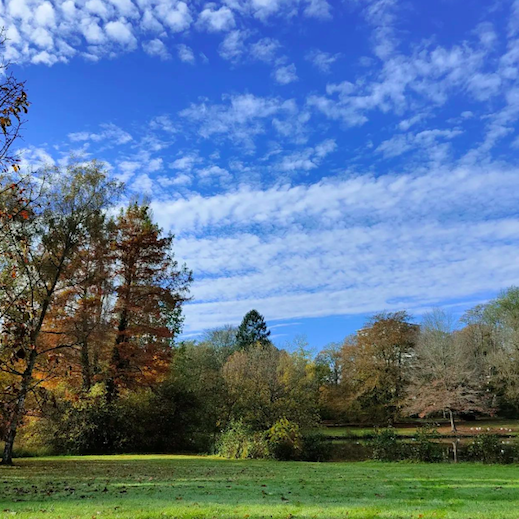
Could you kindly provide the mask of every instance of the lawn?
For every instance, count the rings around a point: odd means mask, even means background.
[[[487,466],[475,464],[439,465],[364,462],[360,463],[314,463],[259,461],[232,461],[209,457],[167,456],[111,456],[107,457],[66,457],[19,459],[15,467],[0,467],[0,517],[35,518],[193,518],[310,518],[402,518],[517,519],[519,507],[519,466]]]

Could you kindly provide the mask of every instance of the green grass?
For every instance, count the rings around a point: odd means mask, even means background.
[[[166,456],[113,456],[109,457],[64,457],[19,459],[15,467],[0,467],[0,518],[130,518],[134,519],[185,518],[285,518],[398,518],[517,519],[519,507],[519,468],[515,466],[487,466],[475,464],[387,464],[370,462],[356,463],[311,463],[260,461],[232,461],[208,457]]]

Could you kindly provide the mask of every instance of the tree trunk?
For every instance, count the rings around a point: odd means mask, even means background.
[[[457,441],[459,440],[456,440],[452,442],[453,448],[453,459],[454,463],[457,463],[458,459],[457,454]]]
[[[88,341],[84,340],[81,345],[81,355],[82,377],[82,387],[84,391],[89,391],[91,388],[91,370],[89,353],[88,346]]]
[[[20,421],[25,412],[25,400],[29,391],[32,378],[32,374],[37,354],[35,349],[32,348],[26,368],[23,374],[19,393],[17,397],[15,405],[8,424],[1,464],[6,465],[12,465],[14,443]]]
[[[110,364],[109,376],[106,382],[106,393],[108,402],[115,400],[118,394],[117,382],[121,375],[123,363],[121,356],[120,346],[127,341],[126,331],[128,326],[128,318],[126,309],[122,309],[119,320],[118,331],[113,349],[112,350],[112,356]]]
[[[453,410],[449,409],[449,414],[451,426],[451,431],[454,433],[458,432],[457,431],[456,425],[454,420],[454,416],[452,411]]]

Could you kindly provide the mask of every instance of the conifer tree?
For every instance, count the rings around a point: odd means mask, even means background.
[[[107,392],[110,398],[116,395],[120,388],[156,381],[168,369],[173,337],[180,332],[182,321],[181,306],[188,298],[188,288],[192,278],[191,273],[185,266],[179,266],[172,251],[173,235],[163,235],[161,228],[152,221],[150,206],[133,203],[117,217],[114,243],[115,267],[115,276],[119,281],[116,291],[117,298],[114,310],[117,330],[111,356],[110,371],[107,383]]]
[[[253,309],[245,315],[238,329],[236,337],[237,349],[240,350],[246,350],[256,344],[266,346],[271,344],[269,337],[271,332],[268,329],[263,316],[257,311]]]

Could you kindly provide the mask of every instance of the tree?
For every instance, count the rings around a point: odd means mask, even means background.
[[[79,373],[82,391],[87,392],[91,389],[95,377],[100,377],[102,370],[100,363],[106,352],[105,346],[112,332],[109,319],[110,303],[113,299],[115,281],[112,276],[113,258],[111,253],[110,240],[112,222],[105,215],[101,213],[91,220],[89,232],[84,235],[73,260],[67,266],[65,275],[70,281],[70,287],[57,294],[57,303],[49,317],[53,322],[54,328],[64,335],[68,335],[71,342],[78,346],[63,353],[67,365],[72,367],[67,374],[67,380],[70,386]]]
[[[394,421],[398,415],[404,397],[409,375],[409,369],[416,340],[417,326],[411,323],[409,315],[405,312],[394,312],[377,314],[370,319],[365,327],[358,331],[353,343],[345,344],[343,373],[351,389],[351,396],[372,418]]]
[[[271,344],[269,337],[270,333],[265,322],[264,318],[260,313],[253,309],[246,314],[238,328],[236,336],[237,348],[241,350],[245,350],[256,344],[266,346]]]
[[[35,379],[34,374],[38,369],[44,372],[53,364],[58,363],[60,350],[75,347],[61,331],[47,327],[49,314],[53,308],[57,294],[70,288],[71,283],[65,274],[93,220],[112,203],[112,196],[117,190],[113,182],[109,182],[100,164],[92,163],[85,165],[73,164],[65,168],[50,168],[34,178],[27,187],[32,192],[40,192],[39,203],[32,205],[30,212],[11,219],[3,226],[0,241],[2,255],[0,265],[0,316],[2,323],[0,342],[0,368],[8,377],[2,388],[2,412],[5,421],[3,463],[12,464],[13,447],[18,428],[26,410],[26,399],[42,382],[41,378]]]
[[[193,276],[185,266],[179,267],[172,250],[173,235],[163,235],[161,229],[153,222],[149,206],[133,203],[118,216],[115,225],[115,237],[113,243],[115,262],[115,277],[121,281],[116,288],[116,302],[114,310],[117,330],[112,351],[107,389],[109,395],[115,396],[119,389],[152,383],[165,376],[168,370],[173,338],[180,332],[182,321],[182,304],[188,300],[188,290]]]
[[[2,64],[0,67],[0,75],[2,79],[0,83],[0,171],[6,173],[12,166],[14,171],[18,171],[18,160],[10,151],[12,145],[20,135],[20,130],[24,122],[23,118],[28,112],[29,104],[24,82],[19,82],[11,73],[8,65]],[[4,46],[5,40],[3,32],[0,35],[0,46]]]
[[[441,412],[447,412],[450,418],[452,431],[456,432],[455,413],[491,413],[491,409],[485,382],[481,377],[475,358],[470,351],[472,344],[466,342],[460,334],[455,332],[454,319],[443,311],[437,309],[424,316],[416,348],[411,380],[408,390],[406,410],[411,414],[417,414],[422,417]]]
[[[237,350],[237,328],[230,325],[224,325],[224,326],[206,331],[203,336],[202,345],[205,345],[214,350],[215,354],[222,366],[229,356]]]
[[[317,355],[315,361],[320,389],[320,407],[323,418],[337,420],[344,409],[344,400],[343,390],[345,385],[342,374],[343,370],[343,345],[339,343],[330,343]]]
[[[329,343],[324,349],[320,351],[316,358],[316,365],[321,369],[322,382],[327,385],[335,387],[340,384],[342,376],[342,345],[339,343]]]
[[[270,428],[280,419],[284,417],[303,426],[315,425],[317,419],[318,399],[318,382],[315,371],[315,365],[309,361],[308,355],[301,351],[291,354],[271,346],[256,344],[248,349],[234,352],[223,367],[223,376],[226,384],[229,401],[229,419],[241,419],[246,425],[256,430],[264,430]]]
[[[480,353],[488,384],[500,406],[507,414],[516,415],[519,410],[519,287],[512,287],[500,293],[498,297],[468,312],[464,317],[465,322],[469,323],[472,334],[472,338],[480,344]]]

